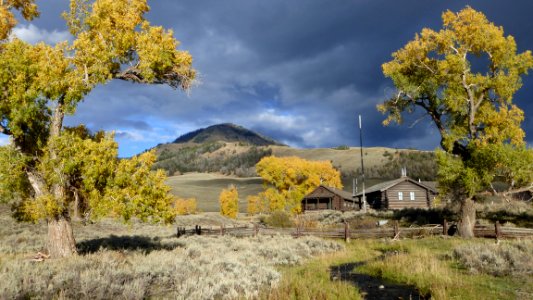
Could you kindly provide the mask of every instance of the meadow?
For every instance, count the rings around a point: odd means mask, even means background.
[[[9,215],[9,208],[3,204],[0,209],[0,299],[72,299],[107,299],[114,298],[137,299],[152,298],[163,299],[361,299],[381,293],[411,292],[434,299],[527,299],[533,292],[533,240],[503,241],[497,244],[491,239],[462,240],[458,238],[440,237],[394,240],[388,239],[340,241],[306,237],[295,238],[276,234],[242,238],[227,236],[203,236],[175,237],[175,226],[153,225],[137,223],[122,224],[110,219],[85,225],[74,222],[74,230],[80,255],[69,258],[36,262],[31,259],[39,251],[44,251],[46,228],[45,224],[16,223]],[[206,225],[243,223],[247,220],[229,220],[213,213],[177,217],[177,223],[187,227],[198,223]],[[331,224],[333,215],[325,215],[320,221],[323,227]]]
[[[314,256],[341,250],[343,246],[336,242],[311,237],[296,239],[289,236],[276,235],[242,239],[229,236],[206,237],[202,236],[175,237],[175,226],[146,225],[134,222],[126,225],[107,219],[98,223],[85,225],[75,223],[74,228],[79,255],[57,260],[34,261],[32,257],[39,251],[44,251],[46,228],[45,224],[31,224],[15,223],[8,213],[8,208],[2,205],[0,216],[0,299],[144,299],[148,298],[167,299],[214,299],[257,298],[261,289],[275,287],[282,276],[277,267],[297,265]]]
[[[246,196],[257,194],[263,190],[262,179],[258,177],[245,178],[241,178],[212,173],[187,173],[187,174],[169,177],[166,182],[172,189],[171,193],[182,198],[197,198],[197,209],[202,212],[217,212],[220,210],[219,201],[219,196],[222,189],[226,188],[230,185],[236,185],[239,195],[239,212],[246,212]]]

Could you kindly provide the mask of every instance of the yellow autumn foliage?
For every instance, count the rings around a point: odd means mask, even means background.
[[[285,211],[294,214],[301,212],[301,201],[305,195],[309,193],[321,184],[332,187],[338,188],[342,188],[342,185],[339,171],[335,170],[330,161],[311,161],[296,157],[278,157],[272,156],[265,157],[255,166],[258,173],[264,180],[265,191],[259,194],[257,198],[264,199],[268,205],[269,211]]]
[[[175,210],[178,215],[184,215],[193,214],[197,212],[197,199],[193,198],[184,199],[179,197],[175,199],[174,206]]]
[[[223,189],[220,194],[219,199],[220,207],[220,211],[221,215],[231,218],[236,218],[238,211],[238,193],[237,189],[233,184],[226,189]]]

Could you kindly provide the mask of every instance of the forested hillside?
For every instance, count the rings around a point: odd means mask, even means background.
[[[221,142],[213,142],[204,144],[192,144],[174,149],[170,147],[163,148],[159,153],[158,159],[153,168],[166,170],[169,175],[177,175],[182,173],[191,172],[209,173],[214,172],[229,175],[235,175],[239,177],[251,177],[256,175],[254,166],[261,158],[272,154],[272,150],[267,147],[249,146],[242,144],[238,144],[234,145]]]

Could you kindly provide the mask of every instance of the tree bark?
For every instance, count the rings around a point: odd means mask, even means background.
[[[48,218],[48,245],[49,255],[54,258],[58,258],[67,257],[77,253],[75,241],[73,234],[69,212],[69,206],[66,197],[68,197],[64,181],[52,184],[51,191],[54,199],[63,205],[63,210],[59,215]],[[63,96],[58,99],[57,107],[55,107],[49,131],[50,139],[60,136],[64,117],[64,98]],[[57,159],[57,150],[54,144],[50,146],[50,159]],[[55,172],[59,173],[62,171],[56,168]]]
[[[72,193],[73,193],[74,200],[73,211],[73,219],[76,221],[78,221],[82,219],[81,215],[80,214],[80,206],[81,206],[79,194],[77,190],[78,189],[73,189]]]
[[[53,258],[60,258],[67,257],[72,255],[77,254],[76,244],[75,241],[71,225],[69,218],[64,216],[59,217],[48,220],[48,254]]]
[[[458,230],[460,235],[464,238],[474,238],[474,228],[476,220],[476,213],[474,201],[470,198],[467,198],[462,201],[461,205],[460,218],[458,225]]]
[[[34,193],[33,197],[36,198],[43,196],[48,193],[48,189],[44,180],[38,173],[32,170],[30,170],[26,172],[26,176],[27,176],[31,186],[32,186]]]

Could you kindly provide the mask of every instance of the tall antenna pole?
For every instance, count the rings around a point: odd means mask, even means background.
[[[365,179],[364,166],[363,151],[363,147],[362,128],[362,122],[361,115],[359,115],[359,120],[360,140],[360,147],[361,161],[362,181],[362,193],[363,211],[365,212],[367,211],[367,207],[365,191]]]

